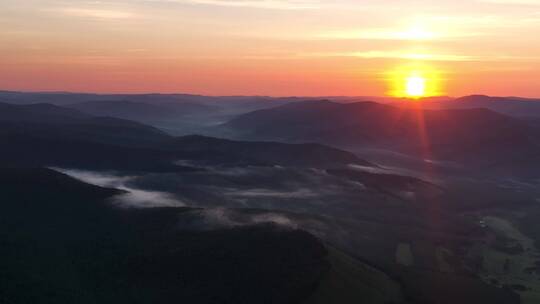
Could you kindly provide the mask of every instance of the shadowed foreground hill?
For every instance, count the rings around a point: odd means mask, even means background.
[[[197,228],[180,223],[180,215],[199,210],[185,208],[119,209],[112,207],[107,199],[122,192],[86,184],[49,169],[30,169],[0,168],[0,194],[3,199],[0,205],[0,302],[13,304],[32,303],[194,303],[282,303],[286,304],[303,303],[405,303],[400,285],[385,274],[342,253],[333,248],[327,249],[313,236],[303,231],[267,224],[232,227],[205,227]]]
[[[177,229],[177,215],[186,209],[117,210],[102,200],[118,191],[86,185],[61,174],[45,169],[0,169],[1,194],[0,213],[0,302],[13,304],[26,303],[234,303],[299,303],[314,291],[319,280],[329,267],[326,261],[326,250],[315,238],[305,232],[281,229],[274,226],[261,226],[209,231],[185,231]]]
[[[319,144],[289,144],[273,142],[258,142],[236,141],[200,136],[187,136],[178,138],[173,143],[172,148],[187,154],[192,154],[192,159],[196,155],[199,159],[217,163],[226,164],[236,159],[237,162],[252,163],[257,163],[269,165],[277,165],[297,167],[317,167],[336,166],[354,164],[365,166],[375,166],[364,160],[360,159],[351,153]]]
[[[52,140],[75,140],[103,144],[112,144],[120,146],[142,147],[159,143],[168,138],[165,133],[155,128],[127,120],[112,118],[91,116],[77,111],[49,104],[15,105],[0,103],[0,124],[3,134],[17,134],[21,136],[27,135]]]

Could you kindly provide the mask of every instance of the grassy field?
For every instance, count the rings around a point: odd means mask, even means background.
[[[333,248],[329,248],[329,260],[331,264],[331,268],[316,291],[305,304],[323,304],[332,303],[349,304],[366,303],[375,304],[404,303],[403,296],[400,285],[384,273],[374,268],[360,262],[338,250]]]
[[[529,304],[540,303],[540,274],[535,270],[536,263],[539,259],[540,253],[536,247],[534,240],[525,235],[509,220],[494,216],[485,216],[482,219],[486,227],[493,235],[483,244],[479,243],[472,247],[469,253],[470,256],[475,256],[481,260],[481,265],[479,272],[480,277],[485,281],[503,287],[508,287],[520,294],[522,303]]]
[[[439,269],[440,272],[447,273],[453,273],[454,269],[452,265],[449,261],[453,256],[453,253],[447,249],[440,246],[436,248],[436,256],[437,262]]]
[[[396,263],[403,266],[413,266],[414,264],[414,257],[412,253],[411,245],[407,243],[399,243],[398,246],[396,250]]]

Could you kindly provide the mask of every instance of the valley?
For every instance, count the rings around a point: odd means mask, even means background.
[[[539,226],[535,219],[540,212],[538,179],[529,168],[537,163],[509,161],[536,152],[536,126],[518,118],[484,110],[406,110],[376,103],[344,104],[327,101],[297,101],[235,116],[231,121],[206,129],[205,135],[175,136],[158,125],[127,120],[122,109],[127,103],[119,103],[116,117],[102,117],[57,105],[29,104],[22,105],[2,104],[0,139],[3,143],[0,174],[2,202],[2,266],[9,278],[3,281],[0,297],[10,303],[74,301],[91,304],[96,301],[126,303],[138,298],[161,304],[173,298],[190,299],[190,303],[360,303],[535,303],[538,298]],[[416,114],[422,113],[429,140],[417,146]],[[368,118],[380,115],[379,121],[393,121],[392,130]],[[25,298],[16,296],[27,286],[33,286]],[[320,120],[327,115],[339,123],[330,124]],[[431,152],[427,155],[414,153],[419,149]],[[219,138],[217,133],[226,134],[232,139]]]

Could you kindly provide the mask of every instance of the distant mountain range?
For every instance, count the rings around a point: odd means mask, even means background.
[[[451,161],[487,166],[499,166],[509,159],[526,162],[537,153],[540,124],[540,100],[512,97],[494,97],[475,95],[455,99],[448,97],[431,97],[416,101],[406,99],[373,97],[333,97],[329,100],[296,97],[284,98],[238,96],[220,97],[179,94],[119,94],[27,93],[1,91],[0,95],[1,107],[0,120],[5,126],[3,132],[20,133],[22,129],[15,124],[25,122],[26,136],[38,134],[41,140],[46,137],[62,140],[79,141],[84,138],[85,143],[106,144],[144,148],[169,141],[170,134],[177,136],[200,134],[208,136],[258,141],[282,141],[292,143],[321,143],[355,151],[359,148],[380,148],[407,154],[424,159]],[[41,128],[46,121],[51,121],[47,127],[36,133],[32,128]],[[363,98],[373,99],[378,102],[363,102]],[[169,153],[161,151],[166,144],[160,147],[158,154]]]
[[[277,143],[247,143],[223,140],[200,136],[183,137],[177,138],[152,127],[131,121],[114,118],[95,117],[72,110],[52,105],[39,104],[33,105],[14,105],[0,104],[0,138],[3,144],[1,163],[8,164],[23,164],[27,166],[64,166],[100,168],[104,169],[173,170],[180,168],[173,162],[183,160],[193,160],[218,163],[222,165],[241,162],[249,164],[272,165],[321,166],[354,163],[364,165],[368,163],[347,152],[319,145],[296,145]]]
[[[295,98],[247,97],[242,96],[220,97],[180,94],[86,94],[57,92],[53,93],[29,93],[0,91],[0,102],[21,105],[43,103],[57,105],[77,110],[84,113],[96,116],[104,116],[131,120],[152,125],[175,135],[186,135],[205,132],[206,128],[224,123],[237,115],[260,109],[268,108],[299,100]]]
[[[155,121],[155,122],[172,120],[176,119],[180,119],[185,116],[198,115],[206,115],[218,109],[209,105],[200,104],[187,102],[181,103],[154,104],[124,100],[118,101],[89,101],[65,106],[77,110],[81,112],[96,116],[106,116],[126,119],[138,121]]]
[[[228,114],[240,112],[247,112],[305,99],[296,97],[282,98],[277,98],[261,96],[208,96],[184,94],[95,94],[79,93],[57,92],[35,93],[4,91],[0,91],[0,102],[23,105],[28,104],[45,103],[76,108],[83,111],[88,111],[92,114],[98,114],[110,111],[109,115],[130,115],[130,111],[138,115],[143,110],[150,110],[149,115],[153,113],[157,114],[170,115],[171,110],[183,115],[200,112],[201,110],[212,111],[217,111],[223,114]],[[170,113],[164,113],[162,109],[168,109]],[[154,105],[144,109],[144,105]]]
[[[14,104],[33,104],[42,103],[58,105],[77,110],[83,113],[95,116],[104,116],[131,120],[154,126],[175,135],[203,134],[227,137],[228,133],[218,132],[215,127],[233,119],[240,115],[259,110],[268,109],[291,103],[306,101],[329,100],[334,102],[347,104],[368,101],[407,107],[420,104],[425,109],[461,109],[484,108],[500,113],[532,120],[540,119],[540,99],[530,99],[515,97],[494,97],[475,95],[458,98],[444,97],[426,97],[419,101],[403,98],[362,96],[352,97],[341,96],[327,97],[279,97],[253,96],[208,96],[184,94],[91,94],[58,92],[42,93],[33,93],[0,91],[0,102]]]
[[[425,109],[458,109],[481,108],[489,109],[499,113],[520,117],[540,117],[540,99],[531,99],[515,97],[493,97],[482,95],[472,95],[454,99],[444,100],[424,100],[420,102]]]
[[[344,104],[323,100],[293,103],[282,106],[241,115],[222,126],[241,138],[273,140],[292,142],[317,142],[352,149],[369,147],[389,149],[429,159],[465,162],[487,163],[538,152],[538,129],[522,120],[481,108],[461,109],[428,110],[418,107],[401,107],[370,102],[361,102]]]

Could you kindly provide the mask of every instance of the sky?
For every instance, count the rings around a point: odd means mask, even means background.
[[[399,95],[400,86],[412,75],[420,74],[426,81],[429,95],[460,96],[474,94],[509,96],[540,97],[540,0],[332,0],[117,0],[101,1],[65,0],[0,0],[0,90],[97,92],[101,93],[140,92],[191,93],[215,95],[328,96],[366,96]]]

